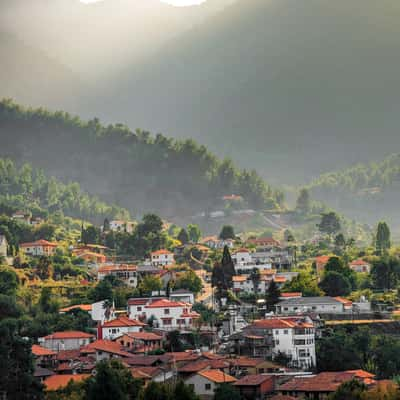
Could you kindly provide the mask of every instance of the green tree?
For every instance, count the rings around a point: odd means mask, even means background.
[[[173,399],[176,400],[200,400],[200,399],[195,393],[193,388],[187,385],[181,380],[179,380],[175,386],[173,393]]]
[[[17,288],[18,288],[19,280],[17,275],[11,268],[7,267],[0,267],[0,293],[4,295],[11,296],[15,296]]]
[[[301,213],[303,214],[307,214],[311,208],[311,204],[310,195],[308,189],[304,188],[300,190],[296,203],[296,210]]]
[[[196,224],[189,224],[187,228],[187,231],[189,236],[190,242],[194,243],[198,243],[199,240],[201,236],[201,232],[199,226]]]
[[[283,290],[287,292],[301,292],[303,296],[307,297],[320,296],[324,293],[319,289],[316,277],[310,274],[311,273],[301,272],[289,282],[285,283]]]
[[[348,279],[343,275],[337,272],[325,272],[324,276],[319,285],[320,288],[329,296],[344,296],[348,295],[351,291],[351,285]]]
[[[36,272],[39,278],[43,280],[49,279],[52,275],[53,271],[53,267],[50,258],[45,256],[41,256],[38,261],[36,268]]]
[[[227,284],[227,288],[232,288],[233,284],[233,277],[235,274],[235,270],[234,265],[228,246],[224,246],[223,253],[221,261],[221,267],[225,276],[226,282]]]
[[[339,233],[335,238],[335,246],[340,248],[344,248],[346,245],[346,241],[344,235],[341,233]]]
[[[232,384],[224,383],[220,385],[219,385],[215,391],[214,398],[214,400],[241,400],[241,396],[239,391],[236,387],[231,385]]]
[[[189,290],[196,294],[200,292],[202,288],[202,281],[198,275],[192,270],[190,270],[182,273],[176,280],[174,284],[174,289],[184,289]]]
[[[141,394],[139,398],[141,400],[173,400],[171,393],[167,385],[151,381],[144,389]]]
[[[112,360],[110,361],[101,361],[96,364],[96,375],[90,379],[87,388],[87,400],[107,400],[111,399],[118,400],[133,400],[137,399],[141,388],[141,383],[133,378],[130,370],[123,366],[121,362],[117,360]]]
[[[253,268],[250,274],[250,280],[252,281],[253,285],[254,293],[257,299],[258,296],[260,280],[261,279],[260,272],[258,268]]]
[[[14,319],[5,319],[0,321],[0,393],[5,394],[5,398],[12,400],[40,400],[44,398],[43,387],[33,376],[34,370],[34,360],[31,351],[31,341],[21,337],[18,331],[18,321]]]
[[[184,228],[182,228],[179,233],[177,237],[178,240],[184,245],[189,243],[189,236],[187,232]]]
[[[139,286],[138,285],[140,291],[144,293],[149,294],[154,291],[158,291],[162,290],[163,286],[162,281],[159,276],[155,276],[148,274],[150,275],[145,275],[143,279],[140,281]]]
[[[397,257],[383,257],[372,262],[371,275],[372,280],[374,288],[386,290],[390,290],[396,287],[400,279],[400,262]]]
[[[39,300],[39,305],[41,310],[46,313],[54,313],[58,311],[58,305],[52,296],[51,289],[50,287],[43,287],[41,291],[41,292]]]
[[[379,222],[376,233],[375,241],[375,245],[377,254],[381,255],[384,254],[390,249],[391,245],[391,235],[390,230],[386,222]]]
[[[106,219],[105,217],[103,224],[103,232],[107,232],[110,231],[110,222],[107,217]]]
[[[113,297],[113,291],[111,283],[107,280],[101,280],[89,293],[89,298],[93,301],[95,302],[103,300],[111,300]]]
[[[233,226],[229,225],[224,225],[221,230],[220,235],[219,233],[219,238],[223,240],[230,239],[235,239],[235,235]]]
[[[266,306],[268,311],[274,311],[274,307],[279,301],[281,294],[280,290],[278,286],[274,280],[271,280],[271,281],[268,288],[266,292],[265,298]]]
[[[82,230],[81,235],[81,239],[84,244],[99,244],[100,242],[100,229],[92,225],[87,227],[87,228]]]
[[[341,384],[337,390],[329,397],[329,400],[362,400],[364,392],[369,388],[363,383],[356,379],[352,379]]]
[[[330,212],[326,213],[321,214],[321,220],[319,224],[317,225],[320,231],[321,232],[330,235],[337,233],[341,228],[340,220],[338,215],[334,212]]]

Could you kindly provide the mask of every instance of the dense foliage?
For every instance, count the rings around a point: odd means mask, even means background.
[[[127,211],[117,207],[108,205],[101,201],[96,197],[90,195],[82,191],[78,183],[74,183],[64,184],[54,178],[48,178],[41,170],[35,169],[30,164],[24,164],[19,168],[14,162],[9,159],[0,159],[0,212],[7,214],[17,211],[22,211],[30,214],[34,217],[47,217],[49,214],[58,213],[77,218],[95,221],[101,221],[106,217],[128,217],[129,215]]]
[[[230,160],[220,161],[203,146],[199,146],[192,140],[179,141],[168,138],[160,134],[152,137],[149,132],[138,130],[134,133],[122,124],[102,126],[96,118],[85,123],[78,118],[62,112],[52,113],[42,109],[24,109],[9,100],[5,100],[0,103],[0,133],[3,138],[0,155],[11,157],[18,161],[25,160],[64,180],[76,181],[84,185],[92,193],[101,194],[103,199],[114,202],[137,212],[156,210],[166,215],[172,215],[179,210],[180,215],[211,209],[220,203],[223,196],[234,193],[242,196],[249,207],[257,209],[274,208],[282,204],[283,198],[282,193],[272,189],[253,171],[237,170]]]

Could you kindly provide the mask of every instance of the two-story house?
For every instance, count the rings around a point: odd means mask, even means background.
[[[174,254],[168,250],[162,249],[161,250],[155,251],[151,253],[151,264],[156,267],[162,266],[166,266],[171,265],[175,263]]]
[[[107,265],[103,266],[98,269],[98,280],[103,280],[107,276],[113,276],[121,280],[128,286],[133,287],[137,287],[138,279],[138,275],[137,271],[138,267],[136,265],[124,264],[117,265]]]
[[[56,249],[59,245],[56,243],[41,239],[34,242],[21,243],[19,247],[20,247],[23,252],[27,255],[32,256],[51,256],[55,254]]]

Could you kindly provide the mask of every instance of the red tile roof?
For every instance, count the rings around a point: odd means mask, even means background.
[[[325,255],[321,256],[317,256],[315,259],[315,260],[317,263],[326,264],[332,256],[328,256]]]
[[[52,247],[56,247],[59,245],[56,243],[41,239],[34,242],[30,242],[22,243],[21,242],[20,247],[28,247],[43,246]]]
[[[357,259],[359,260],[355,260],[350,263],[351,266],[360,266],[369,265],[368,262],[365,261],[361,259]]]
[[[83,311],[87,311],[88,312],[92,310],[92,305],[90,304],[81,304],[77,305],[74,305],[60,309],[59,311],[62,312],[68,312],[72,310],[79,309]]]
[[[121,316],[113,320],[106,322],[102,325],[103,328],[116,327],[131,327],[135,326],[138,327],[142,327],[146,325],[146,324],[139,321],[133,319],[129,319],[129,318],[125,316]]]
[[[205,370],[198,372],[198,376],[199,375],[207,379],[216,383],[227,383],[236,382],[236,378],[233,377],[219,370],[213,369],[209,369],[211,370]]]
[[[256,320],[252,325],[256,328],[267,329],[280,329],[300,327],[307,328],[313,328],[313,324],[304,322],[297,318],[293,317],[291,318],[272,318],[260,320]]]
[[[132,355],[131,353],[124,351],[121,345],[115,342],[114,342],[107,340],[96,340],[80,350],[83,353],[89,353],[93,351],[102,351],[107,353],[114,354],[118,355],[122,357],[131,357]]]
[[[128,305],[144,305],[148,303],[150,299],[148,298],[133,298],[128,300]]]
[[[187,361],[191,361],[196,360],[200,358],[200,355],[196,353],[188,352],[182,351],[184,352],[173,352],[165,353],[165,355],[171,355],[175,362]]]
[[[124,271],[136,271],[138,266],[134,265],[120,264],[122,265],[109,265],[101,267],[98,270],[99,273],[104,273]]]
[[[57,352],[50,350],[39,345],[32,345],[32,354],[37,357],[46,356],[53,356],[57,355]]]
[[[132,333],[127,333],[121,336],[127,336],[134,339],[141,340],[162,340],[163,338],[163,336],[156,334],[152,332],[130,332]]]
[[[79,331],[64,331],[60,332],[55,332],[43,338],[46,340],[57,339],[91,339],[95,337],[95,335]]]
[[[90,377],[92,375],[88,374],[64,374],[60,375],[52,375],[45,379],[44,384],[47,391],[53,391],[66,387],[71,380],[75,382],[79,382],[84,380]]]
[[[361,370],[357,370],[353,371],[331,372],[323,372],[313,377],[301,378],[303,377],[295,378],[284,384],[279,387],[279,391],[298,392],[334,392],[341,384],[354,378],[359,378],[365,383],[370,384],[374,382],[371,378],[373,375]]]
[[[63,361],[74,360],[80,357],[80,350],[62,350],[58,352],[57,356],[57,360],[59,361]]]
[[[172,255],[173,253],[165,249],[160,249],[162,250],[155,251],[151,253],[152,257],[154,255],[170,255],[168,254]]]
[[[234,385],[239,386],[258,386],[268,380],[272,380],[274,378],[271,376],[264,375],[258,374],[254,374],[256,375],[248,375],[240,379],[236,382],[235,381]]]
[[[302,293],[300,292],[285,292],[287,293],[282,293],[281,292],[280,297],[284,298],[301,297],[302,297]]]
[[[238,357],[240,358],[232,359],[230,359],[229,362],[232,366],[243,367],[255,367],[260,364],[264,362],[264,360],[260,358]]]
[[[181,307],[185,307],[186,305],[185,303],[179,302],[171,301],[167,299],[158,299],[160,300],[156,300],[149,304],[144,307],[149,308],[162,308]]]

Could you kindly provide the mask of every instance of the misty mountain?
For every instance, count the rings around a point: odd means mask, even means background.
[[[109,91],[96,93],[101,102],[97,102],[92,111],[109,120],[120,120],[179,137],[192,136],[219,154],[230,155],[243,165],[256,167],[269,180],[297,183],[320,173],[361,161],[384,156],[400,145],[398,126],[400,80],[397,75],[400,64],[400,3],[394,0],[375,1],[371,0],[239,0],[218,14],[176,39],[171,41],[145,63],[128,65],[123,73],[108,82]]]
[[[85,4],[77,0],[3,0],[0,4],[0,24],[3,30],[12,33],[29,45],[42,50],[70,68],[83,79],[100,85],[102,78],[116,74],[127,65],[136,63],[160,49],[164,43],[191,28],[222,9],[235,0],[210,0],[200,7],[173,7],[158,0],[104,0],[97,3]]]
[[[337,209],[349,216],[368,223],[376,223],[380,220],[386,220],[390,224],[396,226],[400,223],[400,219],[398,211],[398,205],[400,201],[400,154],[394,154],[378,162],[372,162],[364,164],[358,164],[340,171],[327,173],[322,175],[316,179],[308,186],[314,199],[320,200]]]
[[[63,112],[50,112],[44,109],[26,109],[9,101],[1,101],[0,106],[0,135],[2,142],[0,149],[0,156],[11,158],[18,166],[28,161],[35,168],[42,168],[48,176],[53,176],[65,182],[77,182],[90,193],[99,196],[102,200],[128,209],[136,216],[150,211],[158,213],[165,217],[183,217],[214,210],[224,206],[223,196],[234,194],[241,195],[244,200],[244,207],[256,209],[275,209],[283,205],[282,193],[271,188],[253,171],[239,170],[228,160],[219,160],[204,147],[197,144],[192,140],[176,141],[159,134],[155,136],[146,131],[137,130],[133,132],[121,124],[104,126],[97,120],[83,121],[76,117]]]

